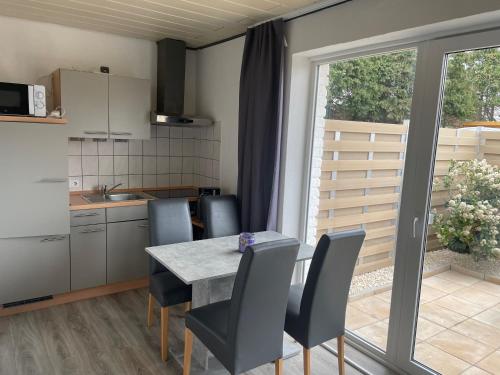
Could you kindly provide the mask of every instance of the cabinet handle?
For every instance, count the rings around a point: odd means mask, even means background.
[[[72,217],[76,218],[89,217],[98,216],[99,214],[100,213],[88,213],[76,214]]]
[[[141,224],[136,227],[140,228],[149,228],[149,225],[147,224]]]
[[[61,241],[67,238],[65,237],[67,236],[54,236],[52,237],[47,237],[41,240],[40,242],[46,242]]]
[[[130,132],[111,132],[112,135],[127,135],[131,136],[133,134]]]
[[[89,230],[84,230],[79,233],[85,234],[92,233],[102,232],[106,230],[103,228],[97,228],[99,229]]]
[[[38,181],[40,183],[62,183],[67,182],[67,178],[43,178]]]
[[[105,131],[84,131],[84,134],[89,135],[106,135],[109,133]]]

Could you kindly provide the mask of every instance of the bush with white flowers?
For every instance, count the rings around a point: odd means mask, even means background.
[[[434,210],[435,216],[433,226],[442,245],[453,251],[471,254],[475,260],[493,257],[500,257],[499,245],[500,241],[500,173],[498,167],[490,165],[484,160],[460,161],[451,161],[447,176],[441,181],[437,180],[435,185],[443,186],[449,191],[450,197],[445,206],[445,210],[438,213]]]

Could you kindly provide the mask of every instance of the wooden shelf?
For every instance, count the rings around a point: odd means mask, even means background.
[[[60,119],[56,118],[43,117],[15,116],[0,116],[0,122],[16,122],[33,123],[52,124],[59,125],[63,125],[67,124],[67,120],[64,118]]]

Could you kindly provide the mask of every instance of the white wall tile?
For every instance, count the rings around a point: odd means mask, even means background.
[[[125,175],[115,175],[114,178],[114,183],[115,185],[120,183],[123,184],[119,186],[119,189],[125,189],[129,188],[129,175],[127,174]]]
[[[167,126],[157,126],[157,137],[160,138],[169,138],[170,136],[170,128]]]
[[[129,155],[131,155],[138,156],[143,154],[142,140],[132,140],[128,142],[129,146]]]
[[[99,167],[98,174],[101,175],[113,175],[113,156],[99,156]]]
[[[128,142],[126,141],[119,141],[115,140],[114,143],[114,155],[128,155],[129,151],[128,150]]]
[[[98,187],[98,177],[96,176],[83,176],[83,180],[82,187],[83,190],[96,190]]]
[[[82,155],[84,155],[93,156],[98,155],[98,142],[94,140],[90,139],[86,139],[82,141]]]
[[[82,156],[82,167],[83,175],[98,175],[98,156]]]
[[[170,142],[170,156],[182,156],[182,139],[172,139],[171,137]]]
[[[170,181],[169,174],[158,174],[157,177],[157,186],[160,187],[167,187],[170,185]]]
[[[170,174],[170,185],[173,186],[178,186],[182,184],[182,174]]]
[[[129,173],[132,174],[142,174],[143,172],[143,157],[141,156],[129,156]]]
[[[112,187],[114,184],[114,176],[110,175],[111,176],[98,176],[98,180],[99,186],[107,185],[108,188]]]
[[[146,174],[144,175],[143,176],[143,187],[146,188],[152,188],[157,186],[157,177],[156,175],[152,175]]]
[[[78,156],[81,155],[82,151],[82,142],[79,140],[69,140],[68,143],[68,155],[74,155]]]
[[[129,173],[128,170],[128,156],[114,156],[114,175],[124,175]]]
[[[187,174],[183,173],[182,176],[182,185],[193,185],[193,174]]]
[[[168,156],[158,156],[157,159],[157,174],[168,174],[170,171],[170,164],[169,166],[170,161]]]
[[[160,156],[169,156],[170,145],[170,141],[169,138],[158,138],[157,141],[157,155]]]
[[[185,139],[192,139],[196,138],[196,128],[183,128],[183,133],[182,137]]]
[[[213,138],[215,140],[220,141],[221,139],[221,125],[220,121],[218,121],[214,123]]]
[[[113,155],[113,141],[111,140],[99,140],[98,143],[98,153],[101,157],[101,155],[106,155],[108,156]]]
[[[81,176],[82,174],[82,161],[81,156],[68,156],[68,175],[71,176]]]
[[[185,156],[194,156],[194,141],[191,139],[183,139],[182,146],[182,155]]]
[[[129,188],[142,188],[142,174],[137,175],[133,174],[132,174],[130,175],[129,176]]]
[[[143,174],[156,174],[156,157],[152,156],[144,156],[143,159]]]
[[[182,173],[182,157],[170,157],[170,173]]]
[[[221,159],[220,158],[220,142],[216,141],[212,141],[212,159],[217,160]]]
[[[220,179],[220,162],[218,160],[214,160],[212,164],[213,170],[213,177],[219,179]]]
[[[193,173],[194,169],[194,158],[190,157],[183,157],[182,160],[182,173],[189,173],[187,174]]]
[[[147,140],[148,141],[143,141],[143,155],[148,156],[155,156],[157,151],[156,150],[156,137],[155,139]]]
[[[155,125],[150,125],[151,137],[152,138],[156,138],[157,136],[157,126]]]
[[[182,128],[180,127],[171,127],[170,130],[170,138],[182,138]]]

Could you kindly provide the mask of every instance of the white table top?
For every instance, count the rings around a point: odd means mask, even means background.
[[[191,284],[198,281],[202,281],[235,275],[237,271],[242,254],[238,251],[239,235],[224,237],[145,248],[149,254],[187,284]],[[279,233],[271,231],[255,233],[255,242],[259,243],[283,239],[290,238]],[[309,245],[301,243],[297,259],[297,261],[311,259],[314,253],[314,248]]]

